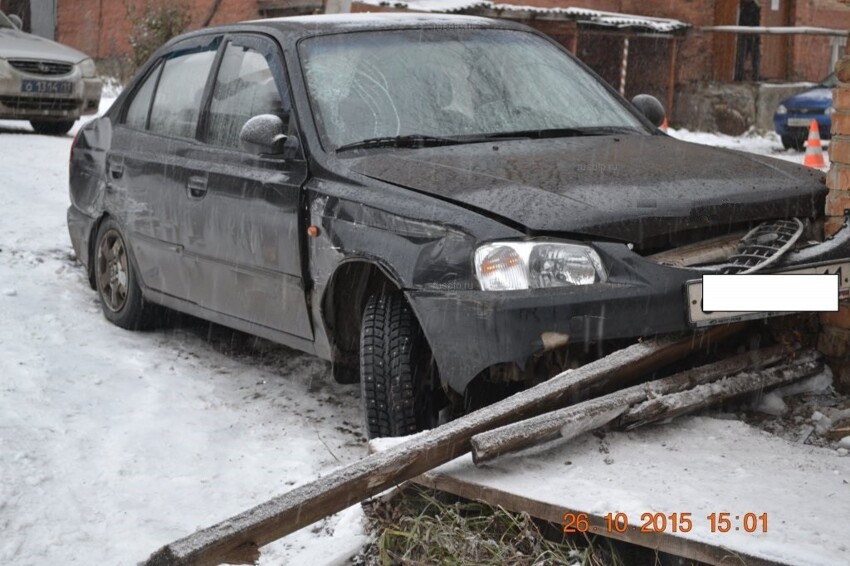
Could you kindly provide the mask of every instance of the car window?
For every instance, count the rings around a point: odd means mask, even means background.
[[[149,129],[153,132],[172,136],[194,138],[200,113],[204,90],[216,53],[214,49],[207,50],[176,54],[165,61],[152,106]]]
[[[127,109],[124,122],[127,126],[141,130],[146,129],[148,114],[150,107],[151,98],[162,66],[158,65],[156,69],[150,73],[143,83],[136,91]]]
[[[365,32],[312,37],[300,43],[299,50],[316,119],[326,147],[334,148],[364,139],[409,135],[464,136],[552,129],[591,128],[622,128],[647,133],[645,127],[603,84],[550,42],[534,34],[517,30],[446,29]]]
[[[203,141],[213,145],[238,149],[240,132],[247,119],[262,114],[274,114],[287,121],[288,115],[283,103],[267,58],[261,53],[251,48],[229,44],[224,54],[214,87],[208,115],[208,125]]]

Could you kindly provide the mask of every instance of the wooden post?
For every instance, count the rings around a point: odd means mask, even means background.
[[[623,40],[622,57],[620,71],[620,76],[619,91],[620,95],[625,97],[628,67],[629,49],[629,37],[625,36]]]
[[[610,388],[683,358],[698,348],[723,339],[741,330],[745,325],[737,324],[711,328],[703,333],[677,339],[662,338],[632,345],[574,370],[563,373],[534,387],[427,432],[421,433],[386,451],[373,454],[290,492],[272,499],[236,516],[165,546],[152,555],[145,564],[150,566],[214,565],[222,563],[226,558],[267,544],[314,522],[445,463],[469,451],[470,439],[481,432],[558,408],[585,397],[592,390]]]
[[[666,112],[668,119],[672,116],[673,110],[677,74],[676,70],[677,54],[679,44],[679,40],[676,36],[669,40],[670,44],[670,52],[668,78],[667,101],[667,105]]]

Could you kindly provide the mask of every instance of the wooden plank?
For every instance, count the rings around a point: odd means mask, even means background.
[[[703,384],[691,389],[648,400],[630,409],[622,416],[622,422],[632,428],[652,422],[669,419],[748,395],[760,391],[787,385],[804,378],[813,376],[823,371],[822,355],[814,350],[801,354],[799,358],[788,364],[756,372],[740,374],[718,382]]]
[[[470,439],[480,432],[558,408],[601,388],[609,388],[626,380],[641,376],[684,357],[696,349],[742,330],[743,324],[717,327],[685,338],[662,338],[636,344],[574,370],[563,373],[541,384],[427,432],[419,434],[388,450],[370,455],[321,478],[261,504],[241,514],[167,545],[156,552],[146,562],[147,566],[209,565],[222,563],[234,550],[247,545],[263,546],[290,533],[447,462],[469,451]]]
[[[789,353],[781,345],[749,352],[710,364],[681,372],[672,376],[628,388],[565,408],[484,432],[473,437],[471,441],[473,460],[477,465],[507,453],[557,438],[569,439],[609,423],[632,406],[650,399],[682,391],[749,369],[770,365],[779,361]]]
[[[605,519],[601,516],[587,512],[590,534],[628,542],[640,546],[657,550],[687,559],[718,566],[727,566],[731,564],[744,564],[748,566],[782,566],[781,563],[727,550],[721,545],[713,545],[678,536],[665,532],[641,533],[639,526],[631,524],[625,534],[607,530]],[[509,511],[517,513],[524,512],[533,517],[558,525],[563,525],[563,518],[566,513],[586,513],[586,511],[559,506],[543,500],[532,499],[488,486],[471,483],[434,469],[416,478],[412,482],[420,485],[472,500],[482,501],[491,506],[500,506]]]

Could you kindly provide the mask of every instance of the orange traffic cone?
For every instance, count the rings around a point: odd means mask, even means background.
[[[806,166],[817,168],[825,168],[826,166],[823,154],[821,139],[820,138],[818,125],[816,120],[812,120],[810,124],[810,130],[808,139],[805,144],[806,146],[806,152],[803,163]]]
[[[662,131],[667,132],[668,130],[668,121],[666,115],[664,119],[664,120],[660,127],[660,128]]]

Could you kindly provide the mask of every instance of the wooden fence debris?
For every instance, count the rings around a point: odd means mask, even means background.
[[[473,462],[480,464],[506,453],[512,452],[558,438],[568,439],[609,424],[629,428],[678,416],[740,397],[747,394],[788,384],[824,371],[821,355],[813,351],[804,352],[788,363],[767,369],[758,369],[776,363],[789,353],[777,346],[731,358],[689,370],[642,385],[635,386],[565,408],[478,434],[471,439]]]
[[[695,350],[724,339],[740,331],[743,324],[716,327],[684,338],[660,338],[635,344],[573,370],[561,374],[543,383],[429,431],[414,436],[405,442],[385,451],[373,454],[257,506],[241,514],[167,545],[153,554],[144,565],[152,566],[216,565],[229,560],[233,563],[250,563],[255,549],[445,463],[469,451],[471,438],[479,433],[556,409],[585,398],[589,391],[607,391],[684,358]]]

